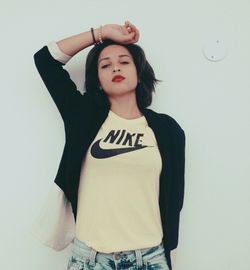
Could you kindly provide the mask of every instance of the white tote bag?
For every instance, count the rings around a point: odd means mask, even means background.
[[[57,251],[60,251],[66,248],[73,240],[75,236],[75,222],[71,204],[67,199],[62,189],[54,182],[53,182],[39,215],[37,215],[31,227],[31,233],[45,245]]]

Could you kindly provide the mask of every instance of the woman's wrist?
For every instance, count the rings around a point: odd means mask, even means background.
[[[102,41],[106,39],[107,39],[106,25],[105,27],[105,25],[94,29],[94,34],[96,42],[99,43],[100,41],[100,37]]]
[[[105,26],[102,26],[102,38],[103,40],[107,39],[107,25],[103,25]]]

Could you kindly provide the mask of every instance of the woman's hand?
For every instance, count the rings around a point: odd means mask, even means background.
[[[134,43],[138,41],[139,39],[139,30],[132,24],[128,21],[125,21],[125,25],[109,24],[104,25],[103,30],[103,39],[110,39],[119,43],[124,44]]]

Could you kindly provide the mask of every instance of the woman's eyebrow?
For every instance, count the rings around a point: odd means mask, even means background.
[[[104,57],[106,58],[101,58],[98,62],[99,64],[102,60],[106,60],[111,58],[109,57]],[[124,55],[120,55],[117,57],[122,57],[126,56],[131,57],[128,55],[122,54]]]

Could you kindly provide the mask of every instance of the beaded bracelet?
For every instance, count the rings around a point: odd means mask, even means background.
[[[94,44],[97,45],[102,44],[103,43],[102,36],[102,25],[101,25],[99,30],[98,35],[99,42],[96,42],[94,34],[94,30],[91,26],[91,31]]]
[[[99,31],[99,36],[98,34],[99,40],[99,44],[102,43],[103,43],[102,36],[102,26],[101,24]]]

